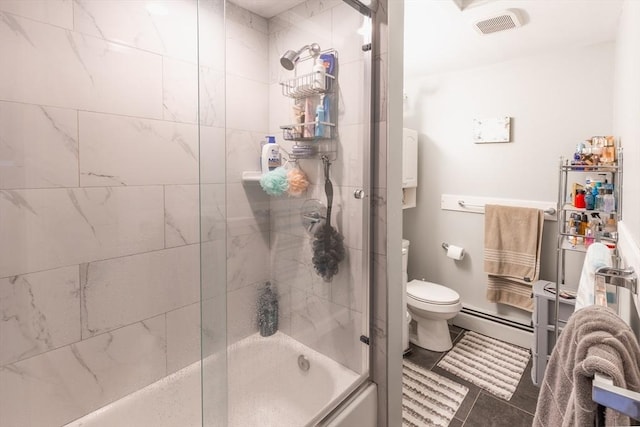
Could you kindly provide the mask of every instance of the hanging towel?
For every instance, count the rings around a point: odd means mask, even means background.
[[[634,333],[628,325],[610,309],[602,306],[592,305],[575,312],[570,318],[562,332],[549,360],[541,386],[533,423],[534,427],[554,427],[593,426],[595,421],[597,405],[592,399],[592,383],[595,372],[605,375],[613,380],[613,384],[636,392],[640,391],[640,348]],[[629,419],[615,410],[606,409],[605,420],[607,426],[629,425]]]
[[[596,242],[590,245],[586,253],[581,274],[577,293],[575,309],[576,311],[589,305],[594,304],[595,286],[595,271],[601,267],[612,267],[612,251],[603,243]]]
[[[540,267],[540,255],[544,217],[544,212],[539,209],[493,205],[485,205],[484,264],[485,271],[488,275],[487,299],[491,302],[506,304],[533,312],[532,283],[538,280]]]

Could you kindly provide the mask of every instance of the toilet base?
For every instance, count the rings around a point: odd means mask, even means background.
[[[442,319],[436,320],[422,318],[416,324],[416,335],[411,334],[410,342],[420,347],[431,351],[442,352],[450,350],[453,345],[450,335],[447,321]]]

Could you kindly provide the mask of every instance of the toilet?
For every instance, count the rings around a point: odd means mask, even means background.
[[[417,323],[416,334],[411,334],[410,339],[411,343],[428,350],[442,352],[453,348],[448,326],[447,320],[454,318],[460,311],[462,307],[459,294],[453,290],[441,285],[421,280],[413,280],[408,282],[406,287],[407,307],[413,319]]]

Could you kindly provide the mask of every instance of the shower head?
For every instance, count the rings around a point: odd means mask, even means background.
[[[320,53],[320,47],[317,43],[313,43],[310,45],[306,45],[299,49],[298,51],[288,50],[280,57],[280,62],[283,67],[288,70],[293,70],[301,55],[305,50],[309,50],[309,54],[313,57],[317,57]]]

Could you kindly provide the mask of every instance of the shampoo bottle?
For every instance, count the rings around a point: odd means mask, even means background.
[[[319,56],[315,61],[314,65],[312,69],[313,75],[313,86],[315,89],[324,90],[326,89],[326,71],[323,60]]]
[[[275,136],[267,136],[267,142],[262,148],[261,165],[262,173],[264,174],[275,169],[281,165],[281,156],[279,146],[275,141]]]
[[[325,136],[325,126],[324,122],[326,121],[324,105],[324,100],[325,96],[323,94],[320,98],[320,101],[316,109],[315,124],[315,137],[319,137],[321,138]]]

